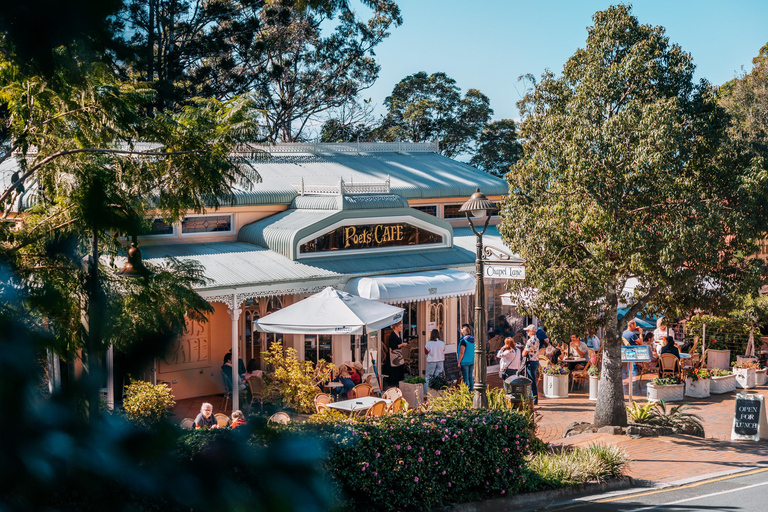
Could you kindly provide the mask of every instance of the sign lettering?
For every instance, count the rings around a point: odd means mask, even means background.
[[[484,266],[484,274],[486,278],[497,279],[504,279],[525,280],[525,268],[521,266],[517,266],[493,264],[486,264]]]
[[[731,439],[752,440],[757,441],[768,434],[768,424],[764,407],[764,397],[761,395],[756,395],[744,393],[738,393],[736,399],[736,405]]]
[[[158,360],[158,373],[163,373],[189,369],[205,368],[210,366],[210,337],[209,324],[187,319],[185,330],[183,334],[171,343],[165,357]]]
[[[391,247],[443,243],[443,236],[407,223],[394,223],[390,224],[383,223],[379,224],[355,225],[342,226],[300,245],[300,253],[305,254],[330,251]]]

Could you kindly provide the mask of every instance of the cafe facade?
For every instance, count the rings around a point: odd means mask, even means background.
[[[253,321],[298,301],[328,286],[404,308],[403,336],[411,345],[411,370],[423,374],[426,364],[422,351],[432,329],[438,329],[445,343],[456,344],[461,323],[472,323],[474,307],[476,238],[459,208],[478,187],[489,199],[499,200],[509,192],[506,181],[440,155],[436,144],[377,143],[373,144],[286,144],[256,147],[270,156],[252,163],[259,180],[250,187],[237,188],[235,204],[200,214],[190,214],[174,226],[155,218],[152,233],[140,238],[139,244],[146,262],[159,263],[166,257],[198,261],[204,268],[207,282],[196,291],[214,307],[206,322],[189,322],[185,333],[173,344],[165,356],[157,359],[150,372],[151,380],[168,383],[177,399],[221,393],[225,390],[220,367],[229,351],[253,368],[265,369],[263,356],[271,342],[295,349],[298,359],[331,362],[361,361],[369,370],[380,341],[386,339],[387,331],[370,332],[367,336],[329,335],[267,334],[253,330]],[[505,280],[486,280],[486,305],[491,323],[499,313],[512,317],[516,314],[512,306],[502,305]],[[483,243],[506,252],[497,229],[498,218],[492,219]]]

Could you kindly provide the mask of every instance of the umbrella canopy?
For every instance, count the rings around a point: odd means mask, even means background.
[[[254,322],[254,327],[259,331],[271,333],[304,334],[351,334],[356,335],[363,334],[365,327],[369,330],[377,330],[401,321],[404,309],[364,298],[331,288],[327,287],[322,291],[303,300],[264,317]]]

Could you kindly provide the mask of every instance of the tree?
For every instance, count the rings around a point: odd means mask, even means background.
[[[503,176],[510,170],[511,166],[519,160],[522,155],[522,147],[517,138],[516,125],[513,119],[504,119],[488,123],[483,129],[477,142],[477,151],[470,161],[471,165],[497,176]]]
[[[424,72],[418,72],[401,80],[384,102],[388,110],[377,132],[378,137],[384,140],[393,141],[398,139],[411,142],[439,141],[441,153],[448,157],[454,157],[471,150],[481,131],[488,122],[493,112],[488,98],[476,89],[469,89],[462,98],[455,80],[440,72],[429,75]]]
[[[370,99],[364,100],[360,103],[354,99],[334,110],[329,119],[323,123],[320,132],[320,142],[346,142],[367,141],[372,138],[375,123],[373,115],[373,106]]]
[[[768,224],[768,211],[763,204],[768,193],[768,175],[729,157],[726,114],[716,103],[715,93],[706,81],[694,84],[692,57],[668,41],[663,28],[640,24],[628,6],[617,6],[595,13],[584,49],[579,49],[565,64],[560,78],[547,71],[518,104],[524,117],[521,127],[525,156],[509,175],[511,193],[503,208],[502,236],[527,262],[527,287],[535,287],[534,310],[570,308],[569,316],[598,317],[605,328],[602,382],[594,420],[597,425],[626,425],[622,385],[620,335],[628,320],[646,307],[672,299],[678,304],[693,304],[708,291],[722,296],[754,285],[763,272],[763,262],[746,256],[753,253]],[[640,281],[631,296],[622,292],[631,276]],[[618,319],[618,304],[625,303],[629,310]]]

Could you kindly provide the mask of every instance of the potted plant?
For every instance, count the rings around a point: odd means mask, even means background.
[[[730,370],[718,369],[709,370],[711,383],[710,386],[710,393],[715,394],[721,394],[730,392],[736,390],[736,377]]]
[[[587,370],[589,377],[589,401],[597,401],[600,379],[600,371],[597,366],[591,365]]]
[[[677,377],[658,378],[658,377],[651,381],[647,386],[647,399],[652,402],[663,401],[667,402],[672,401],[679,401],[684,399],[684,389],[685,385]]]
[[[733,374],[735,375],[737,387],[748,389],[756,386],[756,370],[759,369],[759,364],[755,362],[748,362],[736,363],[733,368]]]
[[[685,371],[686,382],[685,383],[685,396],[688,396],[696,398],[705,398],[710,396],[711,375],[706,369],[696,368],[691,368]]]
[[[760,386],[765,385],[768,380],[767,371],[768,373],[768,368],[764,368],[760,367],[761,365],[757,363],[759,368],[755,370],[756,380],[756,386]]]
[[[422,377],[416,376],[410,376],[399,382],[399,387],[402,392],[404,398],[408,403],[410,409],[417,409],[423,401],[424,395],[424,385],[425,381]]]
[[[450,383],[445,376],[441,373],[432,377],[429,382],[427,392],[427,396],[431,399],[438,396],[442,395],[445,389],[447,389],[450,385]]]
[[[550,364],[540,372],[543,374],[544,396],[548,398],[568,398],[568,393],[569,383],[568,376],[570,371],[567,367],[556,364]]]
[[[719,342],[713,338],[709,345],[707,347],[707,367],[710,369],[729,369],[730,365],[730,351],[727,347],[724,342]]]

